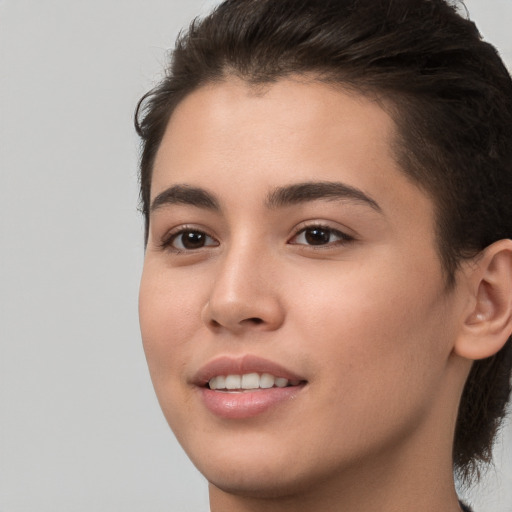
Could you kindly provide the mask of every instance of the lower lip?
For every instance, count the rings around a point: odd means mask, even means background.
[[[241,419],[254,417],[265,412],[270,409],[283,404],[293,399],[303,389],[304,385],[279,388],[262,389],[256,391],[234,392],[229,392],[215,391],[208,388],[201,388],[201,394],[203,402],[208,410],[217,416],[229,419]]]

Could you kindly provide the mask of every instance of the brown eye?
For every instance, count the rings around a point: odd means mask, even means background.
[[[304,237],[306,242],[310,245],[323,245],[329,243],[331,240],[331,235],[332,235],[331,231],[321,228],[311,228],[304,231]]]
[[[169,244],[172,247],[180,251],[196,250],[208,246],[214,246],[218,245],[218,242],[204,232],[196,230],[183,230],[173,236]]]
[[[310,226],[299,231],[290,242],[291,244],[311,246],[339,245],[352,240],[354,239],[338,230],[335,230],[331,228],[322,226]]]

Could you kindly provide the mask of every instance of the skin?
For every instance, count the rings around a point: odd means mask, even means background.
[[[396,125],[375,101],[314,81],[288,79],[257,89],[234,79],[223,83],[205,86],[189,95],[174,111],[156,158],[150,197],[161,199],[151,212],[149,235],[140,292],[140,320],[144,346],[154,386],[166,419],[188,455],[210,482],[211,512],[270,511],[459,511],[452,475],[451,448],[457,406],[471,360],[456,353],[469,312],[475,307],[479,279],[462,270],[449,291],[436,249],[433,202],[401,172],[392,150]],[[287,367],[308,382],[296,397],[253,417],[242,419],[219,418],[205,407],[193,377],[202,366],[218,356],[258,355]],[[356,197],[307,198],[290,204],[269,205],[269,193],[281,187],[310,182],[341,183],[364,194],[369,201]],[[165,199],[165,190],[182,185],[206,190],[218,208],[188,200]],[[182,248],[184,230],[204,233],[205,246],[194,249]],[[327,240],[320,245],[310,245],[311,225],[321,225]]]

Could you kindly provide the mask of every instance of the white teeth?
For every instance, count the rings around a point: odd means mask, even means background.
[[[288,385],[288,380],[283,378],[277,378],[275,381],[275,385],[280,388],[285,387]]]
[[[216,378],[215,376],[216,382],[216,388],[226,388],[226,380],[225,376],[217,376]]]
[[[225,381],[225,386],[227,390],[240,389],[241,387],[241,376],[239,375],[227,375]]]
[[[249,374],[245,374],[242,376],[241,383],[241,388],[244,389],[255,389],[259,387],[259,375],[256,373],[253,373]]]
[[[265,373],[261,375],[260,380],[260,387],[265,389],[270,388],[274,386],[275,380],[274,376],[271,375],[267,373]]]
[[[260,375],[256,373],[248,373],[250,374],[237,375],[217,376],[210,379],[209,384],[210,389],[215,390],[239,390],[264,389],[268,389],[274,387],[282,388],[287,386],[291,383],[287,379],[273,376],[273,375],[266,373]],[[300,381],[293,381],[292,385],[298,385]]]

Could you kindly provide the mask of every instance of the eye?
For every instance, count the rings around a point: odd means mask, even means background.
[[[200,249],[206,247],[219,245],[217,241],[203,231],[192,229],[181,229],[181,230],[171,235],[163,244],[163,245],[179,252],[184,251],[188,251]]]
[[[291,239],[289,243],[299,245],[319,246],[334,245],[341,245],[354,239],[350,236],[338,230],[325,226],[314,226],[309,226],[302,229]]]

